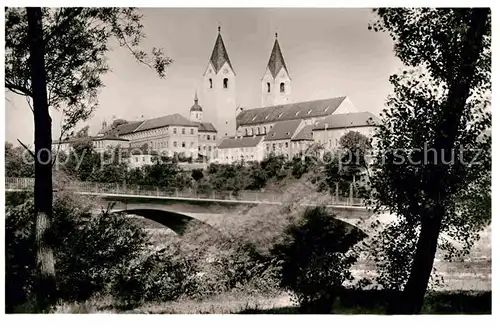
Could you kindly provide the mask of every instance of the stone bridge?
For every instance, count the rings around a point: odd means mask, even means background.
[[[178,234],[182,234],[188,224],[195,225],[202,225],[208,228],[215,228],[232,216],[237,216],[248,213],[252,208],[257,214],[259,209],[280,208],[284,206],[282,204],[278,205],[235,203],[226,203],[213,201],[199,200],[195,201],[191,200],[178,200],[164,199],[153,197],[143,197],[139,198],[131,196],[116,196],[95,196],[94,199],[97,208],[105,209],[107,206],[112,205],[111,211],[124,213],[143,217],[170,228]],[[329,206],[339,220],[368,234],[377,220],[383,222],[388,216],[376,216],[366,208],[361,206]]]

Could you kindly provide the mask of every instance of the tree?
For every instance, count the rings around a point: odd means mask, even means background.
[[[201,180],[204,176],[203,171],[202,169],[193,169],[191,173],[191,177],[197,182]]]
[[[365,136],[359,132],[355,131],[349,131],[340,138],[339,142],[341,149],[343,152],[341,159],[342,166],[346,168],[343,169],[354,179],[355,176],[360,174],[367,167],[366,158],[365,160],[366,153],[371,147],[369,138]]]
[[[325,208],[316,207],[306,209],[303,215],[299,220],[290,222],[283,235],[283,239],[272,248],[271,253],[281,261],[281,286],[295,294],[303,311],[315,313],[330,313],[335,299],[343,289],[343,282],[353,279],[350,268],[357,260],[357,255],[349,249],[364,238],[364,233],[349,226],[339,220]]]
[[[69,134],[78,122],[88,118],[97,104],[98,91],[103,86],[100,76],[109,70],[105,56],[109,49],[109,39],[116,38],[121,46],[126,47],[138,61],[156,70],[162,78],[165,73],[165,69],[171,62],[160,49],[153,48],[152,58],[138,48],[144,36],[141,16],[134,8],[36,8],[6,8],[5,73],[5,87],[13,93],[26,97],[34,115],[35,137],[35,188],[36,238],[38,254],[38,270],[37,303],[40,311],[44,310],[56,297],[56,289],[53,250],[48,243],[52,210],[52,171],[53,159],[51,149],[51,121],[49,107],[62,111],[63,117],[61,136]]]
[[[80,181],[92,181],[95,177],[97,173],[101,168],[101,156],[95,151],[90,138],[87,138],[82,140],[78,140],[71,143],[72,150],[69,154],[69,159],[65,162],[64,170],[75,178]]]
[[[376,206],[385,206],[402,220],[402,230],[409,232],[409,238],[400,240],[411,244],[411,248],[402,248],[412,256],[408,264],[401,264],[409,269],[401,298],[392,311],[399,313],[419,313],[432,271],[435,254],[442,235],[446,233],[463,242],[465,251],[478,232],[491,220],[490,207],[490,193],[491,157],[488,152],[491,147],[491,137],[481,137],[484,130],[491,126],[491,115],[487,109],[489,105],[491,58],[491,26],[490,10],[486,8],[478,9],[463,8],[457,9],[415,9],[391,8],[375,10],[380,18],[370,28],[387,31],[395,42],[394,52],[408,68],[400,74],[391,76],[390,80],[394,87],[394,92],[388,99],[382,122],[374,135],[378,152],[370,181]]]
[[[127,120],[123,119],[115,119],[112,123],[112,128],[116,128],[117,127],[120,125],[127,124],[128,122]]]
[[[10,143],[6,142],[5,145],[5,177],[34,177],[34,168],[33,163],[28,163],[28,160],[32,160],[31,156],[23,147],[19,146],[15,147]]]

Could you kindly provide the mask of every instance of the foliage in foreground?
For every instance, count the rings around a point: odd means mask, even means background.
[[[488,131],[491,127],[491,14],[489,8],[380,8],[375,10],[379,18],[370,28],[387,32],[395,43],[395,53],[406,66],[405,70],[389,77],[395,91],[389,96],[382,118],[382,124],[378,126],[375,135],[377,152],[370,182],[376,207],[384,207],[402,220],[380,234],[374,259],[383,258],[381,270],[394,288],[404,287],[402,299],[394,305],[394,313],[419,313],[432,271],[436,250],[440,247],[450,252],[449,257],[466,255],[479,234],[477,233],[491,222],[491,136]],[[390,242],[395,241],[400,241],[399,247]]]
[[[190,272],[185,263],[160,251],[153,250],[145,231],[133,221],[120,214],[112,214],[105,210],[97,216],[90,214],[90,208],[84,207],[70,195],[57,195],[54,205],[54,229],[49,241],[54,248],[58,263],[56,269],[58,289],[58,299],[65,301],[83,301],[97,294],[114,296],[119,303],[132,304],[145,299],[154,300],[167,300],[177,298]],[[30,306],[33,300],[33,288],[35,264],[33,198],[29,195],[11,196],[7,201],[6,224],[6,280],[7,284],[6,305],[6,312],[31,312]]]
[[[287,228],[284,239],[274,247],[272,253],[281,261],[281,270],[280,274],[282,287],[294,293],[303,311],[310,312],[329,312],[335,300],[344,289],[343,284],[353,279],[349,268],[356,262],[357,256],[350,248],[365,236],[360,232],[338,220],[324,208],[318,208],[307,209],[301,219]]]

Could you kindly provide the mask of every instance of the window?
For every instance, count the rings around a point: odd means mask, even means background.
[[[174,135],[178,133],[177,132],[176,128],[173,128],[173,133]]]
[[[273,142],[272,147],[273,151],[276,150],[276,144],[274,143]]]
[[[194,135],[194,129],[191,129],[190,131],[191,135]]]
[[[285,148],[288,148],[288,142],[285,142]]]
[[[212,140],[216,140],[216,135],[213,135],[212,138]]]
[[[191,142],[191,147],[195,146],[194,145],[194,142]]]
[[[277,144],[279,145],[279,148],[282,148],[282,143]]]
[[[208,146],[208,151],[211,151],[211,146]]]
[[[251,129],[251,135],[255,134],[254,133],[254,131],[252,127]]]
[[[332,142],[330,138],[329,140],[329,146],[331,149],[332,146]]]
[[[201,146],[198,146],[198,150],[201,151]]]
[[[174,141],[173,144],[174,147],[177,147],[177,141]]]
[[[267,84],[267,92],[270,93],[271,91],[271,86],[269,82]]]
[[[204,145],[203,148],[203,150],[206,150],[206,145]]]
[[[264,134],[267,134],[267,130],[265,126],[263,129],[264,129]]]
[[[135,159],[136,162],[139,162],[139,157],[136,156]]]
[[[212,89],[213,87],[212,80],[213,79],[209,78],[209,88]]]
[[[182,148],[185,148],[185,144],[186,145],[184,141],[182,143]]]
[[[186,134],[185,133],[185,128],[182,128],[182,135]]]
[[[257,134],[260,135],[260,127],[257,127]]]
[[[143,155],[142,160],[144,163],[145,161],[145,157]]]
[[[224,78],[223,81],[223,88],[226,89],[228,88],[228,78]]]
[[[209,139],[210,141],[210,135],[206,135],[208,141]]]
[[[283,93],[285,92],[285,85],[282,81],[282,83],[280,83],[280,92]]]
[[[269,150],[269,144],[266,144],[266,148],[268,152]]]

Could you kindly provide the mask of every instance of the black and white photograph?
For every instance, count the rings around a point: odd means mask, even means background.
[[[375,315],[390,320],[395,315],[492,315],[492,9],[484,5],[436,7],[368,5],[364,7],[232,7],[211,7],[209,2],[193,7],[170,7],[168,2],[155,7],[110,5],[91,7],[67,5],[24,6],[12,2],[4,8],[5,141],[2,159],[5,182],[4,205],[4,314],[89,314],[238,315],[239,319],[254,315],[331,315],[333,326],[337,315]]]

